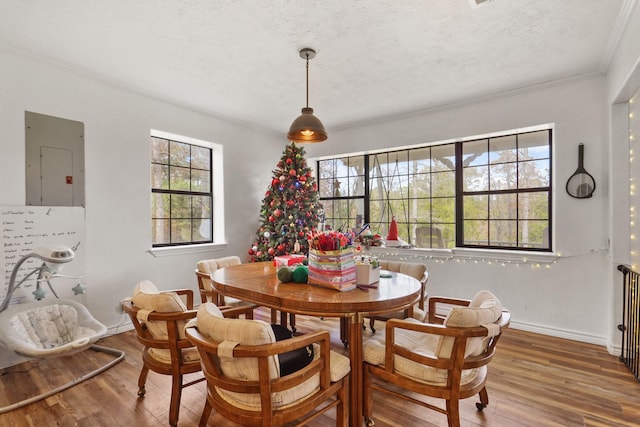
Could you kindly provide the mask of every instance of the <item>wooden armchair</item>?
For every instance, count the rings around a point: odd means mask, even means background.
[[[218,269],[241,264],[241,259],[237,256],[229,256],[225,257],[202,260],[197,263],[196,274],[202,303],[209,301],[219,306],[238,306],[242,305],[256,307],[256,305],[234,298],[227,297],[215,291],[211,285],[211,274]],[[295,314],[291,313],[289,317],[290,328],[295,332]],[[271,309],[271,323],[277,323],[277,310]],[[280,322],[282,326],[287,327],[287,318],[286,313],[282,312]],[[253,319],[252,311],[251,315],[247,314],[247,318]]]
[[[487,367],[493,356],[500,336],[510,325],[510,313],[503,309],[497,298],[487,291],[480,291],[471,301],[448,298],[429,298],[428,324],[414,319],[390,319],[386,325],[385,334],[376,334],[364,344],[364,412],[367,425],[372,426],[372,390],[378,390],[401,398],[447,415],[449,426],[460,426],[459,401],[479,393],[480,402],[476,403],[477,410],[483,410],[489,403],[486,387]],[[445,408],[428,403],[401,392],[389,390],[394,386],[415,393],[446,400]],[[437,313],[440,303],[451,308],[447,316]]]
[[[146,392],[145,385],[149,370],[162,374],[172,376],[172,385],[169,415],[169,425],[176,426],[178,421],[181,395],[183,388],[205,380],[202,377],[183,385],[183,375],[201,371],[199,354],[184,334],[185,323],[196,316],[196,312],[193,308],[193,291],[186,289],[160,292],[150,281],[142,281],[136,285],[132,297],[122,301],[122,308],[129,316],[134,326],[138,340],[144,347],[142,353],[143,365],[138,380],[138,395],[142,397]],[[249,308],[240,307],[236,308],[224,308],[224,314],[233,317],[246,312]]]
[[[350,366],[348,358],[330,350],[330,335],[326,330],[277,341],[271,325],[259,320],[233,319],[223,319],[212,304],[207,303],[199,306],[197,321],[191,321],[186,329],[186,336],[199,350],[204,374],[207,380],[207,398],[200,422],[201,427],[206,425],[212,409],[229,420],[244,426],[274,426],[296,421],[296,425],[302,425],[331,408],[336,408],[336,425],[343,426],[347,425],[348,411],[348,386]],[[287,370],[283,361],[296,351],[302,351],[308,359],[303,366]]]
[[[373,316],[369,318],[369,325],[372,332],[375,332],[375,320],[385,321],[392,318],[401,319],[412,317],[419,320],[424,320],[426,314],[425,309],[425,304],[428,295],[426,289],[429,274],[426,269],[426,265],[419,263],[401,262],[380,260],[380,267],[381,269],[393,272],[399,272],[413,277],[421,282],[422,286],[419,300],[412,309],[411,313],[407,310],[381,315]]]

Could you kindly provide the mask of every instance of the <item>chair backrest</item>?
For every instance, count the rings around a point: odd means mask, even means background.
[[[479,335],[474,333],[467,336],[464,357],[477,356],[486,352],[489,347],[495,347],[495,342],[509,322],[509,314],[503,310],[501,302],[490,291],[483,290],[478,292],[466,307],[455,307],[450,310],[443,322],[445,327],[466,328],[478,328],[483,332]],[[449,336],[440,336],[436,352],[437,357],[451,358],[456,337]]]
[[[425,264],[420,263],[416,263],[396,261],[380,260],[380,267],[385,270],[402,273],[410,276],[420,281],[422,285],[420,299],[418,302],[418,306],[420,310],[424,311],[425,300],[427,296],[426,287],[429,275]]]
[[[193,304],[193,292],[189,290],[180,290],[168,292],[160,292],[152,282],[144,280],[138,283],[135,287],[131,298],[123,301],[122,306],[124,310],[129,316],[135,328],[138,340],[142,344],[148,349],[149,354],[160,362],[170,364],[173,357],[177,357],[181,350],[194,346],[185,338],[184,329],[187,321],[196,316],[196,311],[192,310]],[[189,360],[197,358],[197,353],[191,352],[188,358]]]
[[[241,264],[241,259],[237,256],[228,256],[225,257],[201,260],[197,262],[197,267],[195,271],[197,278],[202,304],[209,301],[219,306],[225,305],[224,297],[221,295],[213,291],[211,287],[210,275],[218,269]]]

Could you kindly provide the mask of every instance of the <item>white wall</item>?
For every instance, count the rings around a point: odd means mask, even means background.
[[[234,254],[245,256],[257,228],[261,200],[271,178],[271,172],[287,143],[284,136],[279,137],[138,95],[60,68],[15,55],[0,52],[0,128],[2,132],[0,145],[0,205],[25,205],[25,137],[24,122],[25,110],[83,122],[85,131],[86,191],[86,259],[88,308],[97,319],[111,327],[125,319],[116,309],[120,300],[129,295],[136,282],[147,278],[163,289],[185,287],[197,290],[194,266],[199,259]],[[149,129],[156,129],[214,142],[224,146],[225,193],[228,246],[216,251],[161,257],[156,258],[148,252],[151,242],[150,210]]]
[[[554,209],[556,213],[554,225],[554,250],[561,255],[555,264],[534,269],[529,265],[503,265],[493,262],[459,262],[455,259],[442,262],[426,257],[413,257],[426,261],[430,273],[429,294],[470,297],[479,289],[493,290],[506,307],[511,310],[514,327],[603,344],[611,343],[610,324],[614,321],[609,304],[603,303],[611,299],[612,287],[607,254],[608,238],[608,138],[605,81],[600,75],[550,86],[531,89],[471,103],[331,132],[327,142],[309,148],[308,157],[369,150],[458,138],[548,123],[554,123],[553,159]],[[581,200],[570,198],[564,189],[567,180],[577,167],[578,143],[585,143],[585,168],[595,177],[597,188],[592,198]]]

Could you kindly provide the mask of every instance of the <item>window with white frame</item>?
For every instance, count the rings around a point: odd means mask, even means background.
[[[551,153],[552,131],[549,126],[517,132],[507,132],[480,138],[418,146],[405,149],[321,159],[317,163],[320,198],[324,208],[325,224],[340,230],[357,229],[368,223],[372,231],[386,237],[391,219],[395,217],[400,238],[413,247],[450,249],[456,247],[550,251],[552,183],[551,170]]]
[[[221,164],[221,148],[216,144],[159,131],[152,131],[150,144],[151,154],[151,208],[152,246],[157,247],[204,244],[215,243],[216,239],[216,232],[219,228],[217,222],[223,220],[213,214],[220,210],[215,208],[215,203],[218,196],[216,189],[221,185],[214,185],[214,178],[222,175],[216,169],[216,165]]]

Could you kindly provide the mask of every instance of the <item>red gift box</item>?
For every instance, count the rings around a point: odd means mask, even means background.
[[[294,255],[286,255],[278,256],[274,257],[274,266],[276,267],[287,266],[291,266],[297,264],[301,264],[306,259],[305,255],[298,254]]]

